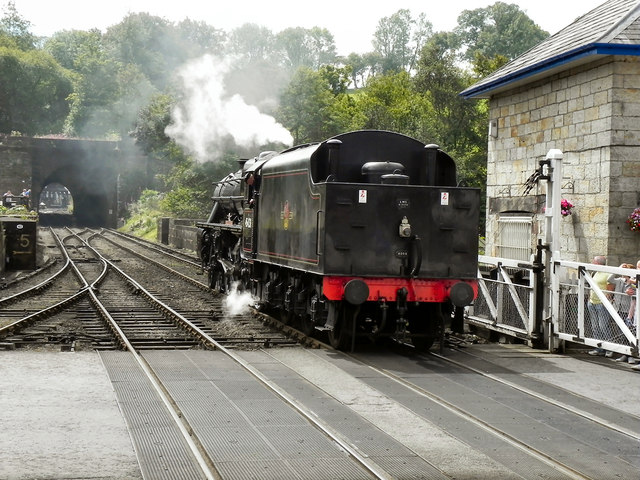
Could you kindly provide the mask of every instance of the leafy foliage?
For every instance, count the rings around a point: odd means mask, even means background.
[[[203,165],[196,162],[166,132],[173,108],[185,94],[177,85],[177,73],[188,60],[207,55],[234,60],[217,92],[222,103],[238,96],[245,105],[256,106],[262,114],[271,115],[293,135],[295,144],[320,141],[342,132],[364,128],[393,130],[440,146],[457,160],[460,181],[483,188],[486,176],[486,128],[488,111],[486,101],[467,101],[458,96],[461,91],[548,36],[515,5],[497,2],[489,7],[463,11],[454,31],[434,33],[425,14],[414,16],[404,8],[379,21],[372,40],[373,51],[337,57],[334,37],[327,28],[290,27],[276,33],[261,25],[245,24],[229,32],[189,19],[176,23],[145,13],[129,14],[102,34],[99,30],[59,32],[43,41],[30,34],[30,23],[21,17],[10,0],[0,21],[0,133],[21,132],[28,135],[58,134],[123,140],[131,137],[144,154],[144,161],[127,166],[120,193],[128,203],[141,195],[146,208],[166,215],[205,216],[210,205],[211,183],[237,167],[231,159],[240,154],[252,155],[221,134],[218,157]],[[202,125],[203,131],[216,129],[218,125]],[[254,147],[273,150],[275,143]]]
[[[162,195],[156,191],[147,189],[142,192],[138,201],[131,205],[130,216],[121,230],[128,232],[149,240],[156,240],[157,236],[157,220],[163,216],[160,206]]]
[[[40,50],[31,50],[25,51],[0,46],[0,132],[18,131],[27,135],[60,132],[69,110],[66,98],[73,92],[71,74],[60,66],[50,54]]]
[[[19,218],[27,220],[38,220],[38,214],[34,211],[30,211],[23,205],[18,205],[10,208],[0,205],[0,216],[12,217]]]
[[[16,9],[14,1],[8,1],[3,12],[3,16],[0,20],[0,46],[19,49],[25,51],[35,49],[37,41],[36,38],[30,31],[31,23],[20,15]]]
[[[380,20],[374,34],[373,44],[375,51],[381,56],[383,72],[411,71],[424,42],[431,34],[432,26],[423,13],[417,19],[413,19],[409,10],[402,9],[397,12]]]
[[[462,44],[466,48],[464,56],[469,62],[473,62],[475,55],[479,53],[488,58],[500,55],[512,59],[544,40],[550,34],[540,28],[515,4],[507,4],[503,2],[497,2],[487,7],[463,11],[458,18],[458,26],[455,30]]]

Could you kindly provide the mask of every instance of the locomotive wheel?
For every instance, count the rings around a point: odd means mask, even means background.
[[[211,289],[221,293],[226,293],[226,280],[223,271],[214,266],[210,268],[208,277],[209,279],[209,286]]]
[[[421,336],[416,336],[412,335],[411,339],[412,343],[416,349],[416,350],[421,351],[428,351],[432,346],[435,341],[435,337]]]
[[[357,310],[354,306],[342,305],[339,310],[339,314],[333,329],[328,332],[329,341],[332,347],[338,350],[347,350],[351,348],[353,331],[353,324]]]

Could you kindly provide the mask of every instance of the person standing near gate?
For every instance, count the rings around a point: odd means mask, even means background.
[[[590,321],[592,338],[601,340],[605,339],[609,317],[608,313],[605,306],[597,295],[596,291],[592,287],[587,306]],[[616,287],[613,283],[609,283],[610,274],[606,272],[597,272],[593,275],[593,279],[598,289],[602,291],[612,290]],[[607,352],[601,348],[596,348],[588,352],[589,355],[605,356],[604,355],[612,356],[614,352]],[[596,265],[606,265],[606,257],[602,256],[594,256],[592,263]]]

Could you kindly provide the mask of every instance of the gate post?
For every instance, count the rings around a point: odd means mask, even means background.
[[[553,334],[559,318],[559,283],[555,268],[555,262],[560,260],[560,234],[562,166],[563,152],[557,149],[551,149],[547,154],[546,159],[540,162],[543,172],[542,179],[547,179],[544,217],[545,217],[544,247],[545,252],[544,259],[544,279],[545,288],[537,292],[537,295],[544,295],[543,306],[544,304],[544,324],[535,326],[544,328],[545,339],[548,343],[550,351],[554,351],[561,346]]]

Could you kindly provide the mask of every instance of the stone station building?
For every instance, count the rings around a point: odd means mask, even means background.
[[[543,237],[545,193],[545,182],[540,182],[526,195],[525,185],[551,148],[563,151],[562,197],[573,204],[572,214],[561,219],[560,251],[563,259],[589,262],[594,255],[607,255],[610,265],[636,261],[640,256],[640,233],[631,231],[625,221],[640,201],[640,0],[609,0],[463,92],[465,99],[489,98],[486,255],[529,261],[539,238]]]

